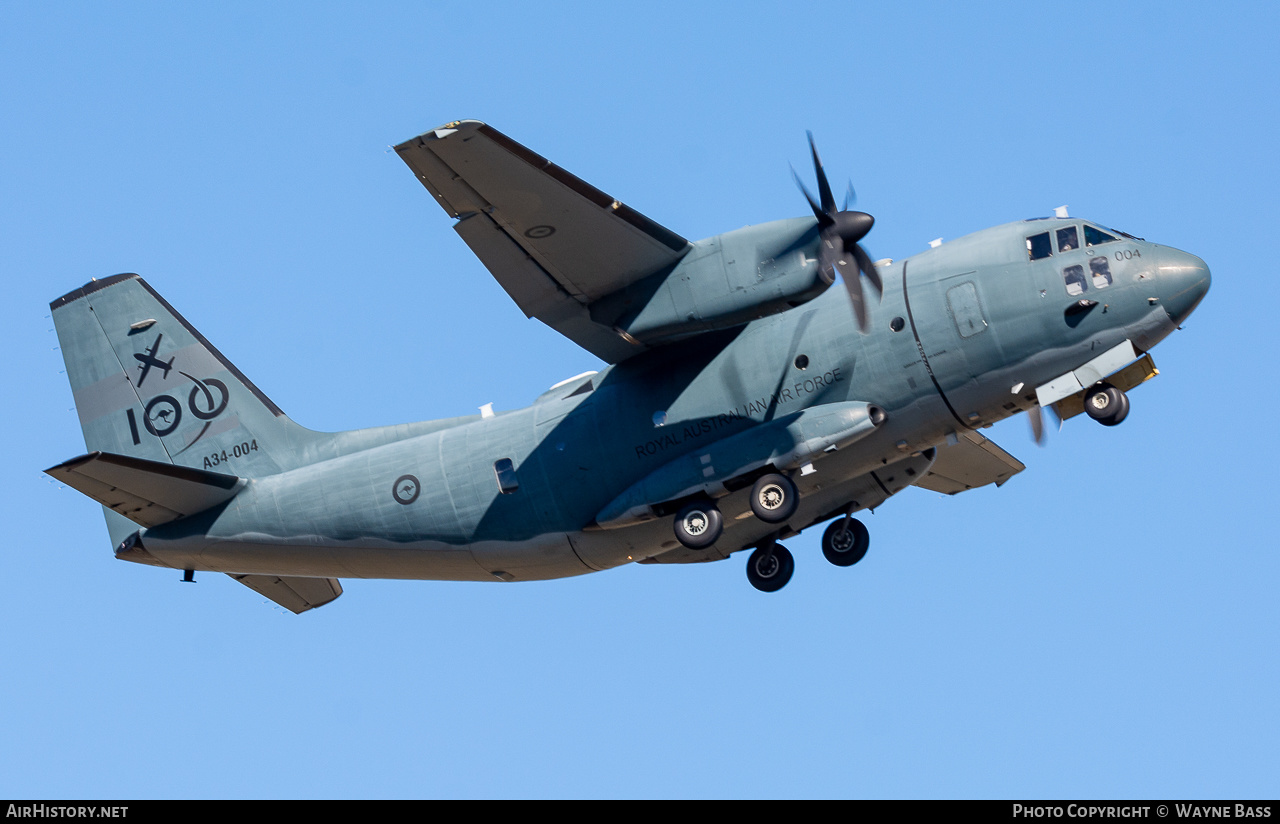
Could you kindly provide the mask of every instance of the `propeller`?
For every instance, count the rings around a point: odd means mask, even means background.
[[[1046,438],[1045,431],[1043,410],[1044,408],[1038,405],[1034,405],[1028,410],[1028,414],[1035,443],[1040,446],[1044,446]],[[1058,422],[1059,429],[1061,429],[1062,421],[1055,408],[1052,405],[1047,408],[1050,413]]]
[[[821,274],[833,283],[838,272],[851,299],[859,329],[865,333],[868,326],[867,308],[860,277],[865,277],[879,298],[883,295],[883,283],[871,258],[858,243],[870,230],[875,219],[867,213],[847,210],[856,196],[850,182],[843,209],[837,210],[832,192],[817,152],[812,133],[807,132],[819,190],[819,199],[816,201],[792,167],[792,174],[818,221],[820,241],[819,263]]]

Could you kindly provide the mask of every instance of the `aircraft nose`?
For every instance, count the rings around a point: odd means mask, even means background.
[[[1171,248],[1163,248],[1159,257],[1158,276],[1163,307],[1176,326],[1181,324],[1191,313],[1205,296],[1210,286],[1211,278],[1209,270],[1205,262],[1197,256]]]

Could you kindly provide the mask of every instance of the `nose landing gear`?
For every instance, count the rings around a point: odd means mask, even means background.
[[[1126,418],[1129,411],[1129,401],[1126,394],[1119,389],[1106,383],[1099,383],[1087,391],[1084,398],[1084,410],[1088,416],[1105,426],[1116,426]]]

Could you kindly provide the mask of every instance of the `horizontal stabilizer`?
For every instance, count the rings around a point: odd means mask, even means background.
[[[144,527],[153,527],[198,513],[229,500],[244,486],[240,477],[105,452],[91,452],[44,471],[51,476]]]
[[[271,575],[241,575],[229,574],[230,577],[294,613],[298,614],[326,604],[339,597],[343,592],[339,579],[325,578],[283,577]]]
[[[938,447],[936,460],[927,473],[915,484],[919,487],[950,495],[994,483],[997,487],[1025,468],[1024,464],[978,432],[970,431],[958,435],[954,444],[945,444]]]

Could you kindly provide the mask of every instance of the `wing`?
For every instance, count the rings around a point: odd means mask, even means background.
[[[454,228],[528,317],[535,317],[607,362],[619,362],[645,348],[591,315],[590,308],[598,300],[678,261],[690,249],[690,242],[532,152],[491,127],[476,121],[456,121],[395,146],[395,150],[450,216],[459,219]]]
[[[994,483],[999,486],[1025,468],[1024,464],[978,432],[970,431],[959,435],[954,444],[946,444],[939,447],[935,462],[915,486],[950,495]]]

